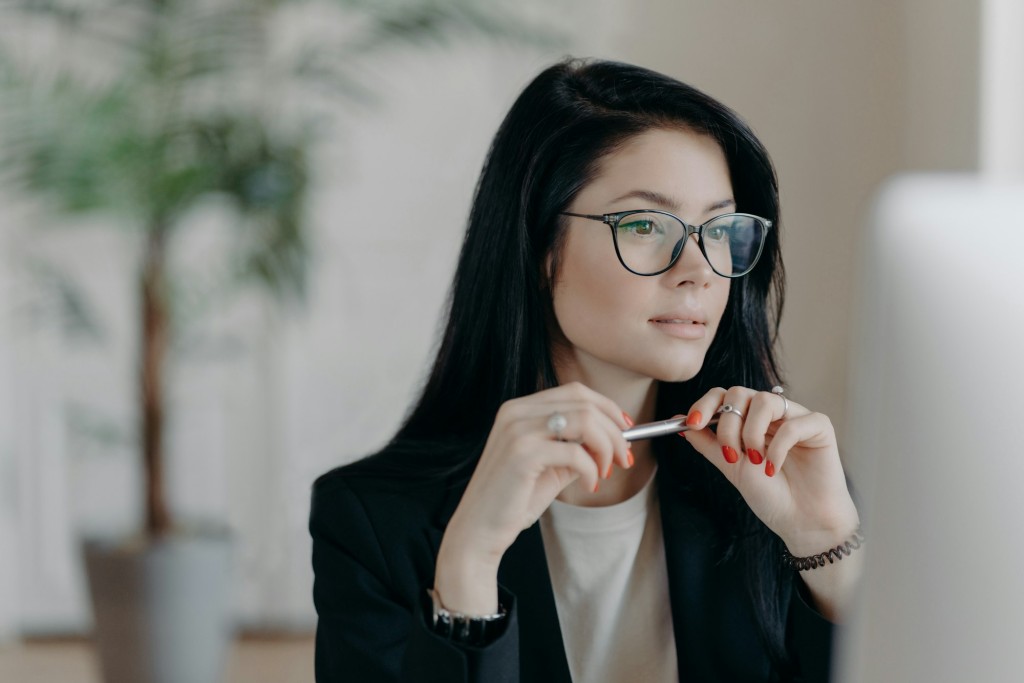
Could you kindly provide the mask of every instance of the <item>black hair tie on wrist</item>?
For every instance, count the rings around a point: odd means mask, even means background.
[[[794,557],[785,547],[782,555],[783,563],[788,567],[796,571],[804,571],[825,566],[826,561],[830,564],[852,554],[853,550],[859,549],[865,540],[864,535],[859,527],[852,535],[850,539],[841,544],[822,553],[805,557]]]

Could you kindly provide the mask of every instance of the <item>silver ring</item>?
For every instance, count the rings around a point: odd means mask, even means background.
[[[788,401],[784,395],[783,396],[784,389],[782,386],[776,385],[771,389],[771,393],[778,395],[782,399],[784,403],[784,409],[782,415],[778,418],[779,420],[784,419],[788,412],[789,405]]]
[[[547,428],[558,440],[562,440],[562,431],[567,427],[567,420],[565,416],[559,412],[556,411],[551,414],[547,422]]]
[[[739,409],[734,406],[730,404],[723,404],[716,412],[716,414],[721,413],[732,413],[743,419],[743,413]]]

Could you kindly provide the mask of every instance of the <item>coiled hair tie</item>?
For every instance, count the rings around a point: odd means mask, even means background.
[[[859,527],[853,533],[850,539],[841,544],[822,553],[804,557],[794,557],[785,547],[782,555],[783,563],[788,567],[796,571],[804,571],[825,566],[826,561],[830,564],[852,554],[852,551],[860,548],[866,539]]]

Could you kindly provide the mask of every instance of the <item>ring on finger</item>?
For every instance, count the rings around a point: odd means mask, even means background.
[[[737,408],[731,404],[724,404],[715,412],[718,414],[732,413],[736,415],[742,419],[744,414]]]
[[[783,400],[784,404],[784,409],[782,415],[778,418],[779,420],[784,419],[788,412],[789,406],[788,401],[784,395],[784,387],[777,385],[771,389],[771,393],[775,394]]]
[[[554,436],[557,440],[562,441],[562,433],[567,425],[567,419],[564,415],[557,411],[554,411],[549,417],[546,424],[547,428]]]

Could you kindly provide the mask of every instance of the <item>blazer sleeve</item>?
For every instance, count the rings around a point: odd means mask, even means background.
[[[834,625],[820,614],[812,605],[803,583],[799,578],[794,578],[794,585],[792,589],[787,627],[787,643],[799,674],[794,680],[803,683],[828,683],[830,679],[833,646]]]
[[[329,487],[314,486],[310,519],[314,578],[313,597],[318,616],[315,657],[315,670],[317,683],[405,682],[519,683],[519,650],[516,606],[512,595],[500,588],[500,597],[509,610],[505,631],[485,647],[463,647],[433,633],[427,626],[428,615],[424,603],[427,585],[420,585],[425,580],[390,565],[365,506],[344,480],[334,478]]]

